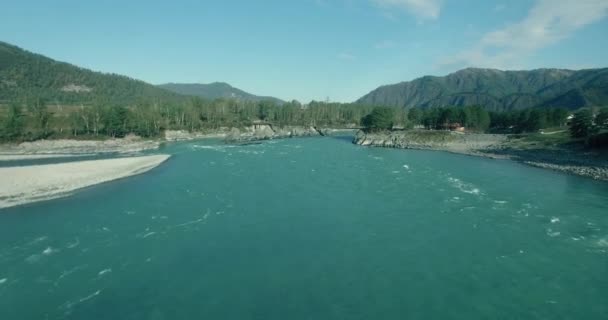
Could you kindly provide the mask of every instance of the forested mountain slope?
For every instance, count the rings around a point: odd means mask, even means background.
[[[179,94],[186,95],[196,96],[208,99],[213,99],[226,98],[247,101],[251,101],[255,102],[260,101],[271,101],[277,103],[283,103],[283,101],[275,97],[259,96],[249,93],[222,82],[215,82],[208,84],[199,84],[195,83],[191,84],[181,83],[172,83],[162,84],[157,87],[159,87]]]
[[[53,104],[87,104],[102,101],[106,104],[133,105],[142,100],[177,101],[187,99],[185,97],[147,83],[124,76],[97,72],[75,66],[68,63],[60,62],[41,55],[32,53],[15,46],[0,41],[0,102],[21,101],[30,97],[41,98]]]
[[[535,107],[562,107],[570,109],[577,109],[583,107],[608,105],[608,68],[583,70],[577,71],[561,69],[540,69],[528,71],[504,71],[492,69],[467,68],[443,77],[427,76],[408,82],[380,87],[361,98],[357,102],[367,104],[400,107],[412,107],[429,108],[433,107],[479,105],[491,111],[499,111],[514,110]]]

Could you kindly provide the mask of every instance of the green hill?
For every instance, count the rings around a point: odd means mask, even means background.
[[[248,101],[272,101],[279,104],[285,102],[277,98],[265,96],[260,96],[254,95],[234,87],[226,83],[219,82],[208,84],[194,84],[172,83],[163,84],[158,86],[159,87],[179,94],[195,96],[213,100],[213,99],[226,98]]]
[[[40,97],[54,104],[88,104],[98,100],[113,104],[124,105],[132,105],[142,100],[179,101],[187,98],[144,82],[124,76],[97,72],[75,66],[68,63],[60,62],[41,55],[32,53],[15,46],[0,41],[0,102],[20,101],[29,97]]]
[[[424,108],[452,106],[480,105],[492,111],[516,110],[534,107],[562,107],[570,109],[577,109],[583,107],[608,105],[608,68],[582,70],[578,71],[559,69],[540,69],[528,71],[504,71],[492,69],[467,68],[443,77],[427,76],[408,82],[380,87],[361,98],[357,102],[367,104],[400,107],[417,107]]]

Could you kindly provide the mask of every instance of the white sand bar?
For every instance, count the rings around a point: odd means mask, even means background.
[[[75,190],[93,185],[143,173],[156,167],[168,159],[171,155],[155,155],[149,156],[100,160],[84,161],[56,164],[0,168],[0,209],[12,206],[55,198],[68,195]]]

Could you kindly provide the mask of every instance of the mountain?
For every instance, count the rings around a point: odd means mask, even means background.
[[[511,110],[533,107],[562,107],[570,109],[577,109],[583,107],[608,105],[608,68],[582,70],[578,71],[561,69],[540,69],[528,71],[504,71],[493,69],[467,68],[443,77],[427,76],[410,81],[380,87],[361,98],[356,102],[371,105],[381,105],[399,107],[417,107],[424,108],[452,106],[480,105],[491,111]]]
[[[44,56],[32,53],[4,42],[0,42],[0,102],[19,100],[29,97],[40,97],[52,103],[63,104],[86,104],[100,100],[110,103],[125,105],[131,105],[143,100],[178,101],[186,99],[185,97],[144,82],[124,76],[97,72],[82,68],[63,62],[59,62]]]
[[[197,96],[209,99],[227,98],[231,98],[248,101],[272,101],[280,104],[284,102],[278,98],[254,95],[233,87],[227,83],[219,82],[208,84],[194,84],[174,83],[160,84],[158,87],[180,94],[185,95]]]

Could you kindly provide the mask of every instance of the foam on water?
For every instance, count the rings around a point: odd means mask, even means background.
[[[34,254],[29,256],[24,260],[28,263],[32,264],[38,262],[42,257],[42,255],[38,254]]]
[[[462,208],[458,211],[463,212],[468,211],[476,209],[477,208],[473,206],[470,206]]]
[[[105,269],[99,272],[98,275],[99,276],[101,277],[102,276],[108,273],[111,273],[112,271],[112,269],[110,268],[106,269]]]
[[[42,253],[47,256],[49,256],[59,251],[58,249],[54,249],[51,247],[47,247]]]
[[[1,279],[0,280],[0,285],[1,285],[7,282],[9,280],[7,278],[3,278]]]
[[[101,290],[97,290],[91,294],[77,301],[80,302],[84,302],[92,299],[99,295],[101,292]]]
[[[86,268],[86,265],[81,265],[83,266],[78,266],[66,271],[63,271],[55,283],[55,285],[57,285],[59,281],[68,276],[78,271]]]
[[[68,309],[70,309],[76,305],[87,301],[92,299],[101,294],[101,290],[97,290],[97,291],[85,297],[78,299],[78,301],[74,302],[69,301],[64,304]]]
[[[46,236],[43,236],[39,237],[33,240],[26,245],[31,245],[36,244],[43,241],[47,240],[49,238]]]
[[[454,187],[458,189],[462,192],[464,193],[476,195],[480,195],[481,193],[480,189],[471,184],[464,182],[457,178],[449,177],[448,182]]]
[[[265,153],[265,151],[263,150],[250,150],[242,149],[244,150],[239,150],[236,152],[243,154],[247,154],[260,155]]]
[[[69,244],[66,246],[68,249],[72,249],[76,247],[80,244],[79,238],[76,238],[76,241],[71,243],[67,243]]]
[[[554,229],[548,228],[547,231],[547,235],[550,237],[557,237],[561,235],[561,232],[557,231],[552,230]]]
[[[208,214],[205,214],[205,216],[203,218],[191,221],[190,221],[180,224],[173,226],[173,228],[189,226],[190,225],[201,223],[207,218]]]
[[[195,150],[199,149],[200,150],[209,150],[221,152],[227,152],[227,149],[233,148],[237,146],[231,145],[190,145],[191,149]]]
[[[156,232],[150,232],[145,234],[141,237],[144,239],[147,238],[156,234]]]

